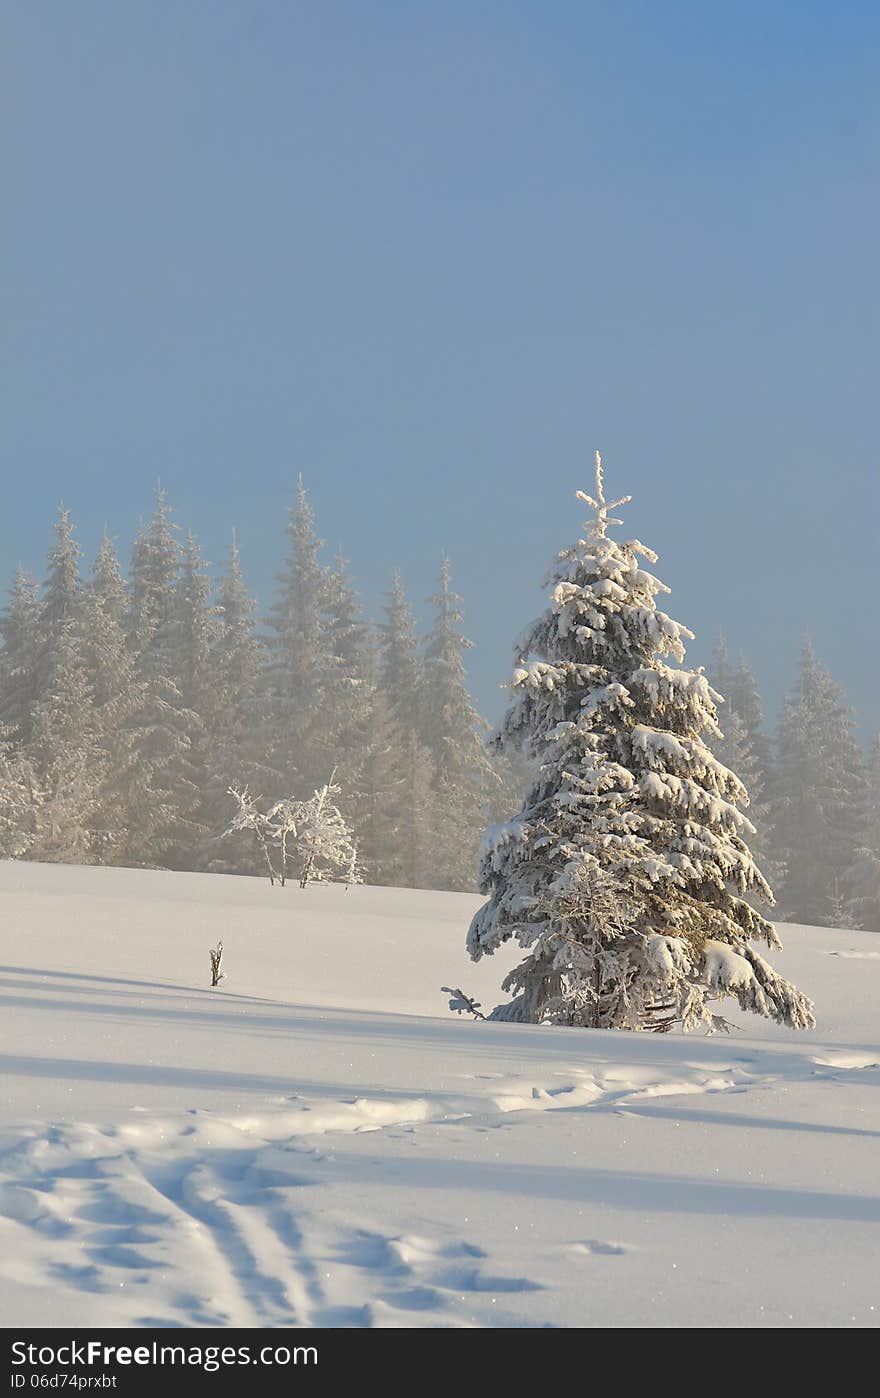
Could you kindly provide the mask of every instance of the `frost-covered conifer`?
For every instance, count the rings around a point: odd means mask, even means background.
[[[180,574],[175,587],[171,652],[173,659],[172,679],[181,697],[180,720],[185,739],[173,768],[176,812],[174,842],[167,859],[171,866],[182,869],[201,868],[210,860],[215,838],[210,824],[214,747],[221,724],[223,696],[216,664],[217,609],[211,602],[211,588],[198,541],[190,531],[184,545]]]
[[[186,712],[178,682],[180,670],[177,584],[180,574],[182,552],[165,491],[157,487],[154,515],[138,532],[132,554],[130,644],[135,655],[137,677],[143,687],[143,703],[136,720],[143,736],[138,747],[144,785],[143,800],[136,813],[139,842],[139,863],[160,866],[173,859],[178,820],[187,816],[186,804],[178,800],[177,779],[190,745],[193,714]]]
[[[25,756],[35,772],[41,795],[36,833],[27,857],[49,861],[89,863],[98,855],[92,838],[100,777],[98,726],[94,706],[94,692],[86,661],[84,594],[79,575],[79,553],[69,512],[63,506],[59,511],[36,623],[35,668],[35,698]]]
[[[440,822],[437,815],[438,797],[433,780],[434,774],[430,754],[416,732],[408,729],[401,734],[401,753],[404,778],[403,799],[401,803],[401,820],[402,836],[398,849],[400,860],[400,881],[403,886],[419,888],[437,888],[444,871],[437,871],[435,860],[436,833]]]
[[[220,625],[216,644],[217,662],[224,691],[224,702],[227,706],[231,696],[237,719],[243,730],[246,714],[252,720],[255,706],[262,649],[255,632],[255,603],[248,590],[235,530],[233,530],[229,553],[220,588],[218,607]]]
[[[428,888],[434,886],[434,879],[444,877],[435,860],[437,805],[434,764],[423,738],[424,663],[419,653],[413,614],[399,572],[395,571],[384,607],[385,619],[379,626],[381,661],[379,684],[389,715],[388,731],[390,766],[397,771],[388,787],[385,814],[388,834],[376,871],[370,863],[371,879],[397,886]]]
[[[853,717],[840,687],[820,663],[809,640],[804,643],[798,689],[787,699],[781,723],[773,806],[775,846],[785,871],[780,894],[781,911],[787,920],[821,926],[830,925],[836,893],[844,889],[855,849],[860,845],[867,789],[863,755],[855,735]]]
[[[754,769],[755,789],[751,791],[752,802],[765,797],[773,772],[773,745],[764,728],[763,708],[756,678],[748,661],[741,654],[737,661],[731,661],[725,640],[721,636],[715,648],[711,670],[711,683],[724,696],[725,704],[719,715],[722,728],[727,714],[734,714],[744,729],[747,744],[752,754],[750,760]]]
[[[425,644],[422,719],[424,740],[432,755],[438,782],[455,781],[463,777],[479,780],[488,766],[482,737],[488,725],[476,710],[466,685],[464,654],[474,644],[461,633],[463,617],[461,597],[452,590],[450,560],[442,555],[438,591],[429,600],[435,610],[435,618]]]
[[[425,644],[423,690],[421,709],[421,737],[433,761],[434,818],[433,861],[433,886],[448,889],[472,889],[478,860],[480,832],[485,823],[487,803],[498,780],[485,751],[485,733],[489,725],[477,711],[467,687],[463,653],[473,645],[462,634],[462,598],[452,590],[450,562],[444,554],[441,561],[439,588],[429,600],[435,610],[435,619]]]
[[[71,513],[62,503],[58,508],[53,528],[54,540],[47,554],[47,569],[43,587],[40,622],[45,631],[49,633],[54,626],[61,625],[70,617],[78,614],[81,589],[79,570],[80,548],[76,540]]]
[[[366,757],[365,740],[371,707],[371,685],[369,675],[371,641],[359,598],[350,577],[347,561],[339,554],[327,581],[327,594],[323,609],[323,703],[322,722],[316,738],[320,746],[315,758],[323,757],[323,770],[335,764],[346,799],[346,812],[352,820],[358,817],[358,797],[362,787]]]
[[[718,722],[723,736],[709,744],[714,754],[725,767],[736,773],[749,793],[748,815],[754,830],[748,839],[753,858],[768,878],[780,879],[782,870],[773,853],[774,848],[771,804],[767,798],[762,762],[747,728],[737,710],[729,709],[726,703],[718,709]],[[718,689],[713,679],[713,688]]]
[[[749,792],[749,818],[756,829],[749,841],[753,856],[766,875],[776,881],[782,878],[782,867],[776,858],[770,794],[774,776],[773,746],[763,727],[763,712],[756,679],[748,662],[742,656],[735,663],[730,659],[723,636],[715,647],[710,675],[711,685],[725,700],[717,715],[722,738],[710,741],[709,746],[722,763],[737,774]]]
[[[260,680],[263,649],[256,632],[255,619],[256,608],[246,583],[235,530],[220,586],[213,662],[218,689],[216,722],[211,738],[211,766],[205,800],[209,828],[217,830],[225,814],[230,776],[239,787],[267,778],[264,761],[268,735],[260,699]],[[251,844],[240,843],[211,850],[207,868],[216,872],[258,873],[263,857]]]
[[[152,517],[140,527],[133,546],[131,599],[132,629],[142,670],[168,677],[174,670],[175,593],[181,565],[181,547],[164,487],[156,486],[155,507]]]
[[[512,687],[515,698],[495,741],[524,748],[539,767],[519,815],[487,832],[480,882],[489,899],[472,921],[467,944],[475,960],[515,936],[527,954],[503,985],[516,998],[495,1010],[495,1018],[639,1029],[716,1023],[711,1004],[725,996],[793,1028],[813,1024],[812,1005],[795,987],[781,978],[751,944],[779,945],[774,928],[747,900],[747,894],[773,898],[748,849],[747,794],[740,780],[713,755],[705,739],[718,736],[714,693],[702,672],[679,669],[689,631],[657,608],[657,595],[668,590],[639,562],[657,557],[637,540],[619,543],[606,536],[612,512],[627,500],[605,501],[600,457],[597,453],[595,495],[577,494],[593,511],[585,537],[559,554],[550,572],[551,604],[519,641]]]
[[[401,727],[419,731],[424,676],[421,657],[419,657],[414,618],[399,571],[394,571],[384,607],[385,619],[379,626],[381,653],[381,679],[391,710]]]
[[[39,587],[20,566],[16,572],[10,592],[9,602],[0,622],[3,645],[0,655],[0,720],[12,742],[25,745],[30,737],[33,710],[37,696],[37,657],[38,635],[37,627],[40,611]]]
[[[85,599],[86,631],[86,658],[93,691],[99,764],[99,777],[94,824],[95,847],[101,864],[137,864],[140,860],[140,820],[138,814],[151,800],[148,766],[142,758],[141,744],[145,735],[137,720],[144,707],[145,690],[127,634],[129,597],[112,541],[105,536],[96,555]]]
[[[847,926],[880,933],[880,732],[873,742],[868,773],[868,791],[859,843],[845,882],[847,897]]]
[[[270,613],[270,660],[265,677],[265,698],[270,722],[270,762],[283,788],[302,798],[319,783],[321,772],[326,772],[327,752],[322,743],[324,718],[323,705],[326,677],[325,610],[330,588],[328,572],[320,557],[323,541],[316,535],[314,514],[301,476],[298,481],[296,506],[291,510],[286,532],[290,543],[274,606]]]
[[[79,630],[71,619],[59,630],[53,642],[52,666],[46,669],[44,684],[35,710],[27,757],[36,772],[42,795],[36,839],[29,849],[29,857],[48,862],[92,863],[100,855],[93,839],[100,784],[99,733]]]
[[[335,559],[333,569],[327,579],[326,599],[323,605],[325,649],[331,674],[330,678],[345,691],[355,691],[362,686],[365,652],[367,647],[368,629],[362,614],[362,607],[350,575],[348,561],[340,553]]]
[[[42,802],[42,793],[38,787],[33,769],[14,744],[0,734],[0,859],[16,859],[26,855],[38,833]]]
[[[373,883],[399,885],[403,883],[402,847],[406,837],[405,814],[408,793],[402,735],[381,682],[380,660],[377,637],[369,630],[364,641],[363,688],[347,744],[359,751],[345,805],[352,827],[357,833],[358,846]]]
[[[69,638],[75,635],[81,640],[83,629],[83,594],[79,571],[80,550],[75,538],[70,511],[60,506],[54,527],[55,540],[47,556],[48,565],[40,603],[35,619],[36,651],[34,685],[36,700],[44,697],[47,685],[53,682],[58,663],[57,654],[59,646],[67,646]]]

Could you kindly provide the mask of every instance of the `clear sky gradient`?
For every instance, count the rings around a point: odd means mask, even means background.
[[[40,570],[57,501],[71,506],[88,552],[107,525],[125,554],[158,476],[214,561],[236,525],[253,590],[266,600],[281,556],[283,519],[300,470],[312,491],[321,533],[348,555],[372,611],[397,564],[417,603],[433,590],[438,554],[446,547],[466,603],[473,687],[492,718],[499,714],[513,637],[543,604],[539,584],[553,551],[577,534],[594,446],[605,454],[610,490],[633,493],[626,527],[657,549],[673,613],[698,633],[688,658],[705,662],[719,630],[751,657],[772,712],[792,674],[804,629],[857,705],[863,733],[878,727],[877,173],[880,9],[864,0],[740,0],[734,5],[645,0],[408,0],[180,0],[14,0],[3,7],[0,82],[2,171],[2,582],[19,562]]]

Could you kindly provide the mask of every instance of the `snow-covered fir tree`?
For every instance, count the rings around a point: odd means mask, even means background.
[[[756,678],[750,664],[741,654],[736,662],[730,658],[723,635],[716,644],[711,671],[711,683],[724,696],[725,704],[720,716],[734,714],[742,725],[750,749],[756,778],[761,787],[752,794],[752,802],[765,795],[773,773],[773,744],[764,727],[763,707]]]
[[[218,602],[218,627],[216,643],[216,665],[223,694],[223,711],[226,722],[230,724],[230,738],[237,748],[247,744],[247,734],[256,726],[259,680],[263,651],[256,629],[256,604],[247,587],[236,534],[233,530],[229,553],[221,583]]]
[[[383,871],[382,882],[409,887],[431,887],[437,874],[434,857],[437,802],[433,758],[423,738],[423,706],[425,694],[425,668],[419,650],[414,617],[399,571],[394,572],[383,609],[384,618],[379,627],[381,664],[379,682],[390,716],[390,739],[397,778],[388,790],[388,833],[397,832],[383,848],[379,865]],[[464,885],[470,887],[471,875],[469,870]]]
[[[839,929],[849,929],[852,925],[850,903],[846,893],[845,886],[840,880],[836,878],[831,898],[827,926]]]
[[[100,779],[98,731],[91,680],[86,663],[84,595],[79,573],[79,553],[69,512],[61,506],[55,525],[55,540],[48,556],[48,567],[36,624],[35,668],[36,700],[32,712],[26,754],[42,793],[36,835],[27,853],[32,858],[49,861],[89,863],[96,857],[92,834]]]
[[[33,770],[16,745],[0,734],[0,859],[19,859],[26,855],[37,836],[41,812],[42,794],[38,787]]]
[[[796,691],[786,701],[780,727],[777,767],[773,795],[773,818],[776,848],[785,871],[780,893],[780,906],[785,920],[821,926],[829,925],[838,894],[844,889],[854,850],[860,845],[867,789],[863,754],[855,735],[853,717],[841,689],[818,660],[809,639],[803,646],[800,676]]]
[[[722,736],[709,744],[717,757],[740,777],[749,792],[749,819],[756,829],[749,842],[754,858],[766,875],[776,881],[782,877],[782,869],[776,858],[770,795],[774,774],[773,745],[763,727],[763,711],[757,682],[749,664],[742,655],[735,663],[729,656],[725,639],[721,637],[715,647],[710,675],[711,686],[725,699],[717,714]]]
[[[174,666],[170,658],[173,646],[175,597],[181,562],[181,546],[166,491],[160,484],[155,490],[155,507],[152,517],[140,526],[133,544],[131,574],[131,623],[143,669],[169,673]]]
[[[340,553],[335,559],[333,568],[328,576],[326,595],[323,607],[325,652],[328,658],[331,682],[339,686],[342,696],[343,712],[351,695],[363,686],[365,657],[368,640],[368,628],[363,616],[363,609],[350,575],[348,560]]]
[[[401,812],[404,805],[404,771],[399,729],[381,682],[378,636],[372,628],[365,633],[362,661],[362,687],[347,745],[358,750],[358,759],[352,770],[352,789],[345,803],[371,883],[394,884],[401,871],[401,844],[404,834]]]
[[[54,527],[54,540],[47,557],[47,570],[40,603],[35,619],[36,642],[35,679],[35,698],[39,700],[56,665],[56,649],[61,639],[74,629],[82,630],[83,616],[82,586],[79,571],[80,550],[76,540],[70,511],[62,505],[58,511]]]
[[[141,750],[144,733],[137,720],[144,707],[145,687],[138,675],[136,658],[129,643],[128,627],[129,595],[112,541],[105,535],[96,556],[85,600],[86,633],[85,642],[86,661],[91,681],[100,769],[94,823],[95,854],[101,863],[126,865],[139,862],[139,810],[151,797]]]
[[[101,707],[114,701],[133,667],[131,648],[125,643],[129,609],[129,594],[112,539],[105,533],[92,566],[86,609],[89,640],[89,663],[94,685],[96,704]]]
[[[859,842],[845,880],[846,904],[846,926],[880,933],[880,733],[878,733],[872,746],[868,772],[868,787]]]
[[[471,780],[487,767],[483,738],[488,725],[476,710],[466,685],[464,654],[474,644],[462,634],[461,625],[463,621],[462,598],[452,590],[450,559],[442,555],[438,591],[428,600],[435,610],[434,620],[425,643],[422,712],[423,735],[433,759],[438,781],[456,780],[463,775]]]
[[[235,530],[219,589],[214,663],[218,692],[216,724],[212,738],[212,765],[205,797],[208,826],[213,830],[219,829],[228,805],[228,787],[231,780],[240,788],[268,778],[263,758],[268,737],[260,697],[260,688],[263,648],[256,631],[256,605],[248,590]],[[237,842],[212,849],[206,867],[217,872],[261,873],[262,855],[255,845]]]
[[[317,786],[327,770],[328,752],[324,742],[324,700],[327,674],[325,642],[325,612],[330,586],[328,571],[320,557],[323,542],[316,534],[314,513],[301,476],[298,481],[296,505],[290,512],[286,531],[290,546],[279,581],[276,600],[270,612],[269,662],[265,676],[265,701],[270,718],[269,761],[282,788],[302,797]]]
[[[539,767],[519,814],[486,834],[480,886],[490,897],[471,922],[467,948],[476,960],[514,936],[527,954],[503,985],[515,997],[495,1010],[495,1018],[630,1029],[713,1026],[716,1002],[729,995],[740,1005],[795,1028],[813,1024],[812,1005],[800,991],[779,976],[752,944],[779,945],[774,927],[746,898],[751,893],[773,898],[749,851],[744,784],[713,755],[705,739],[718,736],[714,693],[702,672],[680,668],[689,631],[657,608],[657,595],[668,590],[639,562],[657,557],[636,539],[620,543],[607,536],[613,513],[628,497],[609,503],[604,495],[601,461],[597,453],[595,494],[577,494],[593,511],[585,537],[559,554],[549,574],[550,605],[518,642],[512,688],[515,697],[495,741],[525,748]]]
[[[177,585],[181,569],[182,551],[166,493],[160,485],[157,489],[154,515],[138,532],[132,552],[130,637],[137,664],[137,677],[143,688],[143,704],[136,721],[143,734],[139,749],[143,795],[136,814],[139,843],[139,863],[150,866],[162,866],[173,860],[178,827],[191,818],[191,793],[178,783],[191,743],[194,715],[186,710],[178,682],[180,673],[179,619]]]
[[[37,665],[38,621],[40,613],[39,586],[20,566],[15,573],[8,604],[0,620],[0,634],[4,640],[0,654],[0,720],[10,741],[24,746],[29,740],[34,706],[37,698]]]
[[[768,878],[781,878],[781,867],[775,858],[771,806],[767,797],[761,760],[746,726],[737,711],[729,708],[726,703],[718,708],[718,722],[722,737],[713,739],[709,745],[714,754],[724,766],[737,774],[749,793],[748,815],[754,831],[748,840],[753,857]],[[713,690],[720,691],[713,678]]]
[[[438,590],[429,600],[436,614],[425,644],[423,691],[420,715],[422,739],[433,761],[434,817],[434,869],[437,888],[470,889],[475,882],[480,836],[490,795],[497,781],[485,749],[485,735],[489,725],[477,711],[467,688],[464,654],[473,644],[462,635],[462,598],[452,590],[450,561],[446,555],[442,557]]]
[[[395,725],[382,690],[371,686],[365,722],[361,730],[363,741],[363,760],[360,766],[354,798],[349,804],[354,813],[352,820],[371,883],[403,886],[399,846],[404,837],[399,817],[402,776],[400,752]]]
[[[359,822],[364,783],[364,767],[367,760],[367,732],[371,715],[371,684],[368,676],[370,640],[369,630],[363,616],[362,606],[351,579],[347,562],[340,552],[327,579],[327,593],[323,608],[323,634],[324,704],[320,748],[324,769],[335,766],[343,792],[347,817],[354,822]]]
[[[407,728],[400,735],[400,748],[404,787],[399,819],[402,835],[394,854],[398,858],[399,878],[402,886],[418,888],[445,887],[454,880],[455,868],[451,860],[438,867],[436,858],[438,828],[442,829],[442,822],[438,815],[439,796],[434,782],[434,771],[429,752],[415,731]],[[460,887],[466,890],[472,887],[473,880],[466,867]],[[470,838],[466,831],[465,840]]]
[[[217,611],[211,600],[211,586],[198,541],[190,531],[184,543],[180,573],[175,586],[172,641],[173,665],[171,676],[181,698],[180,716],[185,726],[186,744],[182,746],[174,770],[176,809],[174,843],[168,859],[173,868],[188,869],[209,863],[217,838],[210,821],[211,780],[214,773],[214,747],[221,720],[222,692],[216,667]]]
[[[381,679],[391,711],[402,727],[419,731],[424,677],[412,609],[406,594],[400,572],[396,570],[392,575],[390,588],[383,607],[384,618],[379,627],[381,655]]]
[[[33,727],[26,754],[37,775],[41,798],[36,835],[28,850],[29,857],[45,862],[92,863],[99,856],[93,838],[99,786],[98,735],[88,675],[83,660],[81,641],[72,625],[62,629],[56,638],[53,667],[47,671],[40,698],[34,710]]]

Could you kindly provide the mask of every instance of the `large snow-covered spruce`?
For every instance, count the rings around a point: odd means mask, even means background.
[[[814,1024],[811,1002],[773,969],[751,944],[780,945],[773,926],[752,904],[774,899],[745,842],[754,829],[742,811],[749,799],[742,781],[712,754],[706,740],[720,736],[715,705],[722,700],[701,672],[679,668],[691,632],[657,608],[657,595],[669,590],[640,564],[657,556],[637,540],[617,542],[606,536],[612,512],[630,499],[605,502],[601,460],[597,452],[595,496],[577,493],[593,510],[584,538],[558,555],[549,575],[550,606],[517,643],[511,706],[493,742],[502,750],[513,746],[537,762],[537,772],[518,816],[486,832],[481,868],[481,889],[491,896],[471,922],[467,947],[475,961],[513,936],[528,954],[503,984],[515,998],[494,1010],[495,1019],[653,1030],[723,1023],[710,1006],[726,995],[744,1007],[798,1029]]]

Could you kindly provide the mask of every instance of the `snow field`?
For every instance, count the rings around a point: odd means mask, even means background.
[[[459,984],[490,1007],[507,965],[500,955],[470,967],[462,945],[475,897],[368,888],[271,889],[257,880],[5,863],[0,868],[3,1099],[0,1117],[0,1312],[7,1325],[656,1326],[875,1325],[880,1061],[876,1023],[878,960],[870,934],[783,927],[786,950],[773,961],[818,1001],[818,1030],[797,1036],[732,1010],[739,1031],[720,1039],[478,1024],[448,1015],[440,984]],[[221,936],[227,948],[228,982],[210,991],[208,949]]]

